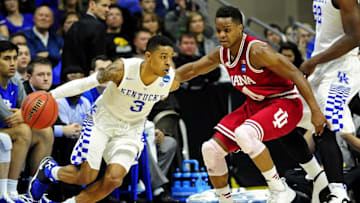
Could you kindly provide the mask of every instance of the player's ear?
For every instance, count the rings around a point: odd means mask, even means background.
[[[151,56],[151,52],[147,51],[146,50],[145,55],[146,59],[150,59]]]

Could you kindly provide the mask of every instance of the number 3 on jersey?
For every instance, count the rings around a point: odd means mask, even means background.
[[[320,5],[314,4],[313,3],[313,7],[314,19],[316,23],[321,24],[322,22],[322,9]]]
[[[146,104],[144,102],[139,100],[136,100],[132,103],[136,104],[130,107],[131,112],[132,111],[135,112],[139,112],[144,108],[142,107]]]

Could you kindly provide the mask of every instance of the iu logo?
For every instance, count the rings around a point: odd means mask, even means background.
[[[273,122],[274,128],[281,128],[286,124],[288,123],[287,118],[288,118],[288,114],[285,110],[284,112],[280,107],[279,109],[274,115],[274,120]]]

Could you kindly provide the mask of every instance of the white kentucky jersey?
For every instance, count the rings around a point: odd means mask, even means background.
[[[145,85],[142,81],[140,75],[140,66],[144,59],[133,58],[128,59],[122,59],[124,63],[124,75],[118,87],[114,82],[109,82],[103,93],[103,97],[98,100],[102,100],[105,107],[114,117],[127,122],[132,123],[145,120],[147,115],[149,114],[154,104],[162,99],[166,98],[168,95],[175,76],[175,72],[173,68],[169,68],[169,73],[163,77],[158,77],[154,82],[149,85]]]
[[[316,30],[315,45],[314,50],[312,55],[315,55],[323,51],[332,45],[336,41],[344,35],[345,35],[342,24],[340,10],[334,6],[332,0],[313,0],[313,9],[314,17],[316,24]],[[357,55],[357,47],[346,54]]]

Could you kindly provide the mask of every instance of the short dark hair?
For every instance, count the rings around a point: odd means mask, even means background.
[[[233,21],[239,24],[243,24],[243,18],[242,14],[239,9],[231,6],[223,6],[218,9],[216,13],[216,18],[224,18],[231,17]]]
[[[169,46],[173,47],[173,43],[168,37],[160,35],[156,35],[152,37],[151,37],[148,42],[146,47],[146,51],[152,52],[156,50],[158,47],[159,46]]]
[[[11,50],[15,50],[18,55],[18,47],[14,44],[11,42],[7,40],[1,40],[0,43],[0,54],[6,51]]]
[[[135,39],[138,37],[139,33],[143,32],[148,33],[151,35],[152,35],[151,31],[149,29],[142,27],[136,31],[134,36],[134,40]]]
[[[32,59],[27,68],[27,73],[31,75],[33,74],[35,67],[35,65],[39,64],[44,65],[48,65],[52,70],[52,64],[50,60],[46,58],[42,57],[37,57],[33,59]]]
[[[14,38],[20,36],[24,37],[26,40],[26,37],[24,33],[25,32],[20,31],[18,32],[17,32],[10,34],[9,39],[10,43],[13,39]]]
[[[280,26],[276,24],[272,23],[268,25],[270,26],[270,27],[275,29],[276,30],[280,32],[282,32],[282,30]],[[270,30],[265,28],[264,31],[264,35],[266,38],[268,34],[268,30],[269,32]]]
[[[303,59],[301,53],[298,48],[297,45],[291,42],[284,42],[286,43],[281,43],[279,51],[280,54],[284,49],[286,50],[290,50],[294,53],[295,59],[293,63],[298,69],[303,62]]]
[[[111,60],[108,56],[104,55],[99,55],[95,57],[91,60],[91,65],[90,70],[95,70],[96,66],[96,61],[99,60],[106,61]]]
[[[194,38],[196,42],[196,37],[193,33],[187,32],[185,32],[181,34],[179,38],[179,44],[182,42],[183,38]]]

